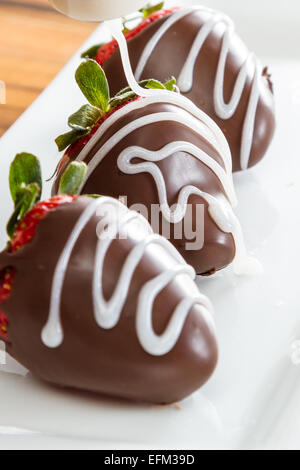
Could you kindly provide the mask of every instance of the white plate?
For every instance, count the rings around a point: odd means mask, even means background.
[[[300,387],[300,345],[299,288],[299,238],[300,211],[298,205],[300,198],[299,127],[300,117],[300,62],[290,62],[271,59],[270,63],[276,88],[278,124],[276,137],[266,159],[253,170],[235,177],[240,204],[238,211],[244,227],[248,246],[263,264],[265,272],[262,277],[251,279],[234,277],[230,268],[210,279],[199,279],[199,285],[214,301],[221,356],[218,368],[212,380],[200,391],[179,405],[166,407],[137,405],[102,399],[94,395],[59,390],[38,381],[8,358],[8,364],[0,367],[0,448],[124,448],[128,449],[141,448],[237,449],[242,448],[298,448],[300,440],[300,409],[298,398]],[[67,116],[85,102],[72,78],[79,59],[78,53],[48,88],[0,140],[0,158],[1,243],[5,242],[4,225],[11,211],[7,181],[9,164],[16,152],[25,151],[36,153],[42,160],[44,177],[50,176],[59,159],[53,139],[65,129]],[[100,27],[82,49],[103,39],[103,31]],[[49,186],[45,185],[45,195],[49,195]]]

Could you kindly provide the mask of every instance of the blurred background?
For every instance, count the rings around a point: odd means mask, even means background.
[[[0,0],[0,79],[6,83],[6,106],[0,108],[0,137],[50,82],[95,28],[95,24],[82,23],[71,20],[57,13],[46,0]]]
[[[53,10],[47,0],[0,0],[0,80],[6,82],[6,106],[1,109],[0,118],[0,137],[32,102],[55,76],[79,47],[95,29],[95,24],[78,22],[64,17]],[[206,0],[205,5],[222,10],[232,16],[236,23],[237,29],[249,46],[253,50],[262,58],[273,57],[289,60],[300,60],[300,0],[288,0],[284,3],[278,0],[252,0],[248,2],[242,2],[238,0]],[[193,4],[201,2],[191,0],[172,2],[176,4]]]

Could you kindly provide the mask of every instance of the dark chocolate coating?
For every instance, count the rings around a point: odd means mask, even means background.
[[[126,303],[117,326],[110,330],[104,330],[97,325],[94,317],[92,293],[92,283],[97,239],[96,228],[99,218],[94,216],[82,233],[72,253],[62,292],[61,317],[64,333],[63,343],[56,349],[51,349],[42,344],[41,333],[48,317],[51,288],[56,263],[75,224],[82,212],[92,200],[86,197],[82,197],[70,204],[64,204],[41,221],[33,241],[15,254],[0,253],[0,269],[10,266],[16,271],[10,300],[1,306],[9,321],[8,331],[10,343],[7,347],[8,352],[35,375],[53,384],[86,390],[117,397],[156,403],[171,403],[188,396],[206,382],[214,370],[217,360],[217,346],[214,333],[196,306],[191,309],[179,340],[172,351],[162,357],[155,357],[145,352],[137,338],[135,323],[138,294],[145,283],[175,263],[171,256],[161,256],[160,248],[151,245],[135,271]],[[183,287],[179,277],[167,286],[159,295],[154,303],[153,316],[154,329],[158,334],[163,332],[178,302],[187,295],[187,287]],[[104,268],[103,285],[105,298],[109,299],[114,289],[126,256],[137,241],[130,237],[125,240],[114,240],[108,252]]]
[[[166,121],[151,124],[140,128],[130,134],[118,143],[107,155],[89,177],[83,190],[83,194],[100,194],[114,197],[127,196],[128,207],[138,203],[148,208],[148,214],[151,214],[151,204],[159,204],[157,188],[152,176],[147,173],[128,175],[120,171],[117,165],[117,159],[122,151],[131,146],[138,146],[155,151],[174,141],[184,141],[192,143],[204,151],[223,166],[223,161],[215,149],[200,135],[188,127],[176,122]],[[171,225],[171,236],[170,240],[189,264],[193,266],[198,274],[212,273],[225,267],[233,261],[235,254],[235,245],[232,235],[221,231],[209,214],[206,201],[198,195],[192,195],[188,201],[193,207],[194,212],[197,204],[204,204],[205,208],[204,227],[204,247],[199,250],[186,250],[186,244],[192,240],[180,239],[174,239],[174,225]],[[157,163],[165,179],[169,203],[170,207],[177,202],[180,190],[187,185],[192,185],[218,198],[225,198],[223,187],[214,172],[196,158],[185,152],[178,152],[166,159]],[[96,152],[108,139],[129,122],[151,113],[174,111],[185,117],[186,111],[176,106],[161,103],[157,103],[130,112],[111,126],[90,152],[84,161],[88,163]],[[58,176],[54,185],[53,194],[57,194],[60,177],[66,167],[65,163]],[[196,228],[201,230],[203,226]]]
[[[193,86],[190,92],[184,94],[189,98],[215,121],[224,133],[231,148],[234,171],[240,171],[240,155],[242,131],[249,100],[254,71],[253,66],[249,65],[247,85],[244,90],[239,106],[231,119],[225,120],[219,118],[215,113],[213,96],[216,73],[221,49],[223,34],[223,29],[216,26],[205,42],[195,64]],[[203,17],[196,11],[181,19],[166,32],[154,50],[144,69],[141,79],[154,78],[165,82],[172,76],[178,78],[196,36],[203,24]],[[249,168],[259,162],[266,152],[272,139],[275,127],[274,96],[269,76],[265,68],[260,81],[260,98],[257,110],[252,148],[249,163]],[[232,41],[230,50],[227,60],[224,89],[224,99],[226,103],[230,100],[238,73],[247,56],[244,45],[240,38],[235,34]],[[156,21],[149,26],[136,36],[128,41],[129,53],[133,70],[136,69],[139,59],[146,45],[152,36],[167,19],[169,15]],[[105,62],[104,67],[110,86],[112,96],[127,85],[121,61],[119,49]]]

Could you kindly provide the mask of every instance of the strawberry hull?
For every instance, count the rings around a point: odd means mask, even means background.
[[[119,106],[114,108],[100,119],[90,132],[90,133],[85,136],[81,138],[76,142],[70,146],[69,146],[61,160],[60,164],[57,171],[61,174],[66,168],[70,162],[76,158],[76,157],[85,146],[89,142],[93,136],[105,121],[111,116],[130,102],[138,100],[143,98],[137,97],[132,100],[125,103],[123,103]]]

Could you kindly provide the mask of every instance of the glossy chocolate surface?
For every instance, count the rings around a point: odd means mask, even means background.
[[[174,141],[185,141],[190,142],[205,152],[223,166],[223,161],[215,149],[200,135],[188,127],[177,122],[165,121],[147,125],[136,130],[120,141],[106,156],[90,176],[82,190],[83,194],[91,194],[98,193],[116,198],[126,196],[129,209],[136,204],[141,204],[147,208],[149,216],[151,212],[151,205],[159,203],[157,188],[151,175],[147,173],[142,173],[134,175],[125,174],[119,170],[117,163],[118,158],[122,151],[131,146],[138,146],[155,151]],[[192,209],[192,223],[188,222],[189,212],[185,218],[186,227],[193,226],[194,230],[200,231],[204,229],[204,245],[202,249],[194,250],[188,250],[186,244],[194,241],[183,237],[176,239],[176,227],[171,224],[170,240],[189,264],[193,266],[198,274],[212,273],[225,267],[233,261],[235,254],[235,244],[232,235],[221,230],[209,214],[207,202],[201,197],[193,194],[188,201]],[[168,158],[157,163],[165,179],[169,205],[177,203],[179,191],[186,185],[193,185],[205,192],[222,200],[226,197],[221,183],[213,171],[193,156],[185,152],[177,152]],[[147,114],[172,111],[183,117],[187,116],[186,111],[176,106],[162,103],[156,103],[130,112],[115,122],[95,144],[84,160],[88,164],[99,149],[110,137],[127,124]],[[197,228],[195,212],[198,205],[204,205],[204,220],[200,219]],[[57,193],[60,177],[66,167],[66,163],[61,170],[54,185],[53,194]]]
[[[205,383],[214,370],[217,359],[217,347],[214,333],[197,306],[193,307],[188,316],[177,344],[168,354],[158,357],[147,354],[138,341],[135,326],[138,294],[146,282],[173,265],[175,260],[158,247],[149,246],[134,274],[127,299],[118,325],[107,331],[97,325],[93,309],[92,286],[97,238],[96,232],[99,216],[93,216],[79,238],[72,253],[63,287],[61,307],[61,317],[65,340],[57,349],[50,349],[41,341],[41,332],[48,318],[51,289],[55,267],[74,225],[83,211],[92,202],[91,198],[82,197],[70,204],[64,204],[41,221],[33,241],[15,254],[1,253],[0,258],[0,268],[13,267],[16,272],[10,300],[1,306],[9,320],[8,334],[11,342],[7,347],[8,352],[35,375],[53,384],[87,390],[107,395],[156,403],[170,403],[184,398]],[[177,304],[190,293],[189,287],[194,288],[192,279],[186,285],[179,276],[162,291],[155,300],[153,310],[153,325],[156,333],[161,334],[166,327]],[[103,284],[105,297],[110,299],[126,256],[138,241],[132,236],[123,240],[114,240],[108,252],[104,267]]]
[[[222,130],[228,141],[231,149],[233,162],[233,170],[238,172],[241,168],[240,155],[243,124],[246,116],[253,81],[254,65],[250,63],[248,65],[247,82],[236,112],[230,119],[223,120],[216,114],[214,104],[214,84],[223,40],[224,28],[218,25],[208,37],[199,53],[195,64],[193,85],[191,91],[185,94],[189,98],[212,118]],[[203,15],[196,11],[176,22],[163,36],[155,48],[142,73],[141,79],[154,78],[164,82],[172,76],[178,78],[199,30],[204,24]],[[267,69],[263,69],[259,82],[259,101],[256,114],[252,147],[249,162],[249,168],[259,162],[266,152],[272,139],[275,128],[275,119],[273,87]],[[234,34],[226,64],[224,88],[224,97],[225,103],[229,102],[239,72],[247,57],[248,51],[238,35]],[[133,70],[135,70],[142,53],[151,38],[170,16],[170,15],[157,20],[128,42],[129,53]],[[119,49],[105,62],[103,67],[107,75],[112,95],[127,85],[121,62]]]

